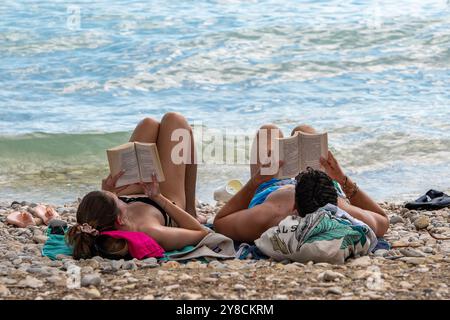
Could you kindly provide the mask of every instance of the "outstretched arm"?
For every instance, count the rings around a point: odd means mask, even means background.
[[[155,176],[152,176],[153,181],[150,185],[142,184],[142,186],[148,197],[153,200],[164,209],[169,216],[176,222],[179,228],[175,228],[163,226],[155,226],[149,231],[149,235],[153,237],[164,249],[169,250],[180,249],[188,245],[195,245],[203,239],[209,232],[191,215],[168,199],[160,193],[159,186]]]
[[[379,237],[383,236],[389,228],[389,220],[386,213],[384,211],[371,197],[358,187],[356,185],[349,177],[345,175],[339,164],[331,152],[329,150],[328,159],[321,158],[321,163],[330,177],[338,182],[342,185],[347,197],[350,201],[350,204],[340,198],[337,205],[354,217],[364,222],[371,227],[375,234]]]
[[[261,167],[255,174],[238,193],[231,198],[217,214],[214,221],[214,226],[215,230],[231,238],[236,241],[242,241],[251,242],[260,237],[262,233],[274,224],[279,217],[267,213],[275,212],[270,208],[271,204],[265,203],[249,209],[248,206],[258,186],[262,183],[269,180],[274,177],[270,175],[261,175]]]

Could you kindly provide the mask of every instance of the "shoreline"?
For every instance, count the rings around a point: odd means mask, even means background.
[[[86,260],[75,261],[69,258],[53,261],[41,255],[40,251],[46,239],[44,233],[46,226],[42,225],[22,229],[5,224],[6,215],[13,210],[24,210],[34,204],[26,202],[5,205],[3,200],[0,205],[0,299],[165,299],[363,299],[450,299],[450,292],[447,284],[450,277],[450,242],[433,239],[425,229],[418,230],[414,223],[419,218],[427,220],[427,228],[440,236],[450,236],[450,208],[434,211],[410,211],[398,204],[382,203],[383,208],[387,210],[392,223],[384,239],[401,248],[388,250],[379,250],[372,254],[348,261],[343,265],[332,265],[325,263],[280,263],[269,260],[221,260],[204,264],[192,261],[185,264],[171,261],[160,265],[153,257],[145,260],[114,261],[97,257]],[[75,265],[81,268],[81,288],[71,289],[67,287],[67,267]],[[62,219],[72,225],[75,221],[76,201],[55,207]],[[198,205],[198,212],[213,217],[219,207],[203,203]]]

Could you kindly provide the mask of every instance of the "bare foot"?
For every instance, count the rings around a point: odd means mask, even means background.
[[[36,225],[35,221],[32,215],[28,212],[22,212],[16,211],[11,213],[7,216],[6,221],[10,224],[17,226],[21,228],[25,228],[31,225]]]
[[[33,209],[34,214],[39,218],[41,219],[43,223],[47,225],[49,222],[49,221],[58,217],[59,217],[58,213],[53,208],[49,206],[47,207],[43,205],[39,205],[34,208]]]

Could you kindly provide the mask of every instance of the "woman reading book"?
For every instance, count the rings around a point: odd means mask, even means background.
[[[146,118],[138,124],[130,139],[131,142],[136,141],[147,143],[156,143],[166,181],[158,183],[154,175],[151,183],[141,183],[116,188],[115,183],[123,175],[123,171],[115,176],[110,176],[102,182],[102,191],[94,191],[89,193],[82,199],[77,212],[77,224],[70,229],[67,235],[68,242],[73,248],[74,259],[89,258],[95,255],[122,256],[127,255],[126,240],[109,238],[99,243],[99,236],[101,232],[116,230],[142,232],[154,239],[162,248],[168,251],[179,249],[189,245],[195,245],[205,237],[208,232],[196,218],[195,205],[196,165],[194,161],[194,142],[191,128],[184,117],[179,114],[170,112],[165,115],[160,122],[150,118]],[[179,141],[172,141],[172,133],[178,129],[186,129],[190,136],[189,149],[190,163],[175,164],[172,159],[172,150]]]

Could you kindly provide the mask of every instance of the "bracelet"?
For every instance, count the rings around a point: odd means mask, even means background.
[[[345,190],[347,188],[348,176],[345,176],[345,179],[343,185],[343,189]]]
[[[354,182],[353,190],[352,194],[348,197],[349,200],[355,196],[359,189],[358,185]]]

